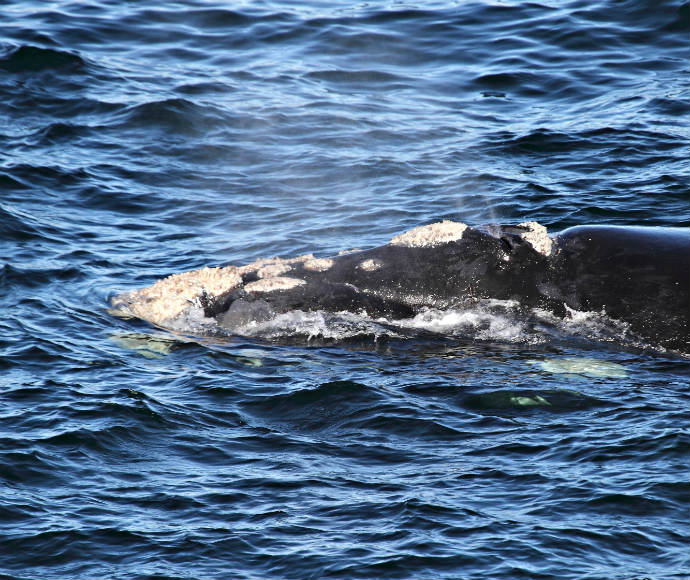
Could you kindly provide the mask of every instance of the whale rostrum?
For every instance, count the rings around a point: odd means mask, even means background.
[[[449,220],[418,227],[394,237],[388,244],[370,249],[341,252],[335,256],[318,258],[311,254],[292,258],[263,258],[243,266],[208,267],[167,277],[149,287],[120,294],[111,301],[115,314],[139,318],[170,330],[182,329],[193,312],[199,312],[218,329],[230,332],[246,324],[265,321],[288,311],[354,312],[394,320],[412,317],[425,308],[457,308],[485,299],[517,301],[526,308],[542,308],[564,316],[570,310],[601,312],[628,325],[632,331],[657,346],[688,353],[690,229],[614,226],[575,226],[552,236],[538,222],[473,227]]]

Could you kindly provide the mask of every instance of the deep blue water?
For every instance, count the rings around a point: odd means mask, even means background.
[[[109,298],[172,273],[275,255],[332,254],[343,248],[378,246],[405,229],[445,218],[473,224],[538,220],[553,230],[584,223],[690,226],[688,146],[690,41],[688,3],[660,1],[582,2],[270,2],[166,1],[154,3],[15,0],[0,5],[0,578],[501,578],[676,579],[689,577],[690,504],[689,359],[673,354],[621,344],[586,317],[559,334],[530,330],[500,316],[478,322],[476,334],[454,332],[460,313],[427,321],[427,333],[414,338],[335,336],[313,319],[304,321],[313,340],[211,339],[177,334],[108,314]]]

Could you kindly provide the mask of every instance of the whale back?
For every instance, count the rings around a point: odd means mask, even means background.
[[[668,348],[688,352],[689,336],[690,230],[685,228],[666,228],[607,226],[577,226],[563,231],[556,238],[556,247],[553,261],[565,303],[575,309],[589,311],[605,311],[609,316],[628,322],[633,331]]]

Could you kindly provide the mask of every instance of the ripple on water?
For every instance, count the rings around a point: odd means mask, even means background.
[[[307,2],[226,6],[219,2],[51,4],[22,0],[0,6],[0,290],[0,519],[0,575],[10,578],[101,577],[241,577],[682,578],[688,569],[688,360],[647,349],[599,315],[580,314],[561,325],[546,313],[520,313],[506,306],[429,313],[405,322],[295,313],[251,336],[201,337],[164,331],[140,321],[113,318],[106,298],[197,267],[250,263],[259,256],[334,255],[342,248],[372,248],[411,228],[447,219],[472,224],[538,220],[554,231],[584,222],[687,227],[688,2],[596,2],[560,5],[437,1],[419,6]]]

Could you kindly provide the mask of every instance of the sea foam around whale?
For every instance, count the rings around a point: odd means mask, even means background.
[[[175,321],[174,332],[187,335],[241,336],[274,341],[295,341],[307,343],[361,340],[369,343],[387,339],[399,339],[428,334],[457,339],[504,342],[518,344],[542,344],[577,338],[590,341],[616,342],[625,346],[650,348],[648,344],[630,332],[627,324],[611,318],[603,312],[585,312],[569,309],[566,317],[562,318],[540,308],[525,308],[514,300],[480,300],[468,307],[444,309],[425,308],[413,317],[405,319],[372,318],[364,312],[338,312],[293,310],[263,321],[252,321],[236,328],[231,333],[221,327],[214,318],[205,317],[202,307],[190,307]]]

